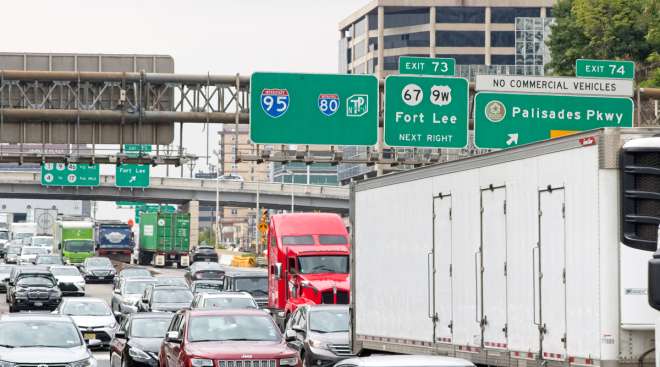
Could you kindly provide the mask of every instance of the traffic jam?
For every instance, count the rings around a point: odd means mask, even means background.
[[[109,354],[109,365],[114,366],[274,367],[279,366],[328,366],[354,356],[349,345],[349,238],[343,219],[336,214],[304,213],[272,215],[268,221],[268,249],[264,251],[267,263],[265,267],[221,265],[221,258],[212,246],[188,247],[189,234],[151,241],[145,240],[145,227],[167,221],[173,231],[187,225],[187,216],[175,213],[144,213],[140,225],[140,240],[133,238],[132,223],[57,220],[50,235],[37,236],[33,227],[24,235],[18,232],[26,223],[13,223],[5,214],[6,233],[4,263],[0,265],[1,288],[6,294],[7,313],[0,314],[0,345],[3,361],[0,366],[36,365],[95,366]],[[139,263],[150,257],[150,264],[141,265],[125,262],[127,258],[133,263]],[[105,243],[101,237],[115,239],[114,243]]]

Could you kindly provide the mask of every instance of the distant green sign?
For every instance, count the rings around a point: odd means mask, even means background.
[[[632,100],[628,98],[585,96],[569,96],[559,95],[480,92],[475,97],[474,106],[474,119],[475,145],[480,148],[505,148],[566,135],[581,131],[604,127],[632,127],[634,106]]]
[[[455,76],[455,58],[435,58],[419,57],[401,56],[399,59],[399,74],[431,75],[442,76]]]
[[[250,121],[250,138],[253,143],[262,144],[309,144],[332,145],[373,145],[377,142],[379,98],[378,80],[374,75],[263,73],[253,73],[251,78]]]
[[[138,225],[140,222],[140,217],[141,213],[146,212],[150,213],[157,212],[172,213],[176,212],[176,207],[170,205],[148,204],[140,205],[135,207],[135,221]]]
[[[83,186],[88,187],[100,185],[100,172],[98,164],[54,163],[44,163],[41,168],[41,185],[46,186]]]
[[[119,187],[136,188],[142,188],[149,187],[150,167],[148,164],[124,164],[116,166],[115,175],[115,186]]]
[[[576,77],[606,78],[634,79],[634,71],[635,67],[634,62],[630,61],[606,60],[576,59]]]
[[[151,153],[152,151],[152,146],[148,144],[124,144],[124,152],[125,152],[129,155],[133,154],[137,155],[141,153]]]
[[[389,75],[385,81],[384,141],[387,146],[431,147],[438,148],[464,148],[468,142],[468,126],[469,112],[468,108],[469,88],[468,82],[465,78],[408,76],[404,75]]]

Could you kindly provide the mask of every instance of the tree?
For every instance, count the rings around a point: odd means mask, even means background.
[[[552,58],[548,66],[550,72],[559,75],[574,75],[575,60],[580,58],[632,60],[636,63],[636,80],[649,82],[653,85],[658,85],[653,81],[656,77],[660,78],[658,49],[660,45],[660,0],[559,0],[552,11],[555,20],[548,43]]]

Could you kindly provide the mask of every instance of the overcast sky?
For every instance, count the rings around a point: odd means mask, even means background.
[[[0,34],[3,34],[0,52],[165,54],[174,57],[176,73],[207,74],[249,74],[255,71],[277,71],[335,73],[338,69],[338,22],[366,4],[369,0],[187,0],[114,0],[110,1],[68,0],[14,0],[2,2],[2,12],[5,16],[0,23]],[[184,133],[184,145],[197,155],[205,154],[206,149],[199,141],[207,135],[201,133],[201,126],[186,126]],[[114,169],[108,166],[103,169],[104,174],[113,173]],[[206,162],[202,159],[196,170]]]

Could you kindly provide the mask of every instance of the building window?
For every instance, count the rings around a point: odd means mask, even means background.
[[[447,47],[483,47],[485,43],[484,31],[436,31],[436,46]]]
[[[429,47],[430,43],[430,37],[428,32],[418,32],[414,33],[410,33],[397,35],[385,36],[384,39],[384,48],[387,49],[405,47]]]
[[[366,63],[363,62],[356,66],[355,65],[354,72],[356,74],[364,74],[367,72],[366,69]]]
[[[491,23],[514,23],[516,17],[540,17],[540,8],[527,8],[505,7],[491,7]]]
[[[494,65],[514,65],[515,63],[515,56],[513,55],[491,55],[491,64]]]
[[[552,7],[548,7],[547,9],[546,7],[546,17],[552,17],[553,8]]]
[[[491,31],[491,47],[515,47],[515,31]]]
[[[384,57],[383,70],[398,70],[398,66],[399,56],[386,56],[388,57]]]
[[[549,49],[546,44],[550,34],[550,27],[554,22],[554,18],[528,17],[518,17],[515,22],[515,46],[516,50],[515,65],[546,65],[550,60],[550,54]]]
[[[231,208],[231,214],[233,215],[237,215],[238,213],[238,209],[233,208],[232,210]]]
[[[360,20],[354,24],[355,30],[355,36],[356,38],[360,36],[366,32],[367,28],[367,18],[365,17]]]
[[[457,64],[485,64],[485,56],[482,54],[469,54],[465,55],[455,54],[439,54],[435,57],[442,58],[454,58]]]
[[[358,60],[366,54],[365,49],[365,41],[363,40],[354,45],[354,52],[355,60]]]
[[[485,7],[436,7],[436,23],[485,23]]]
[[[378,38],[376,37],[370,37],[368,41],[368,47],[369,51],[374,51],[378,50]]]
[[[367,15],[368,21],[368,29],[370,30],[374,30],[378,29],[378,18],[377,11],[376,11]]]
[[[410,26],[429,23],[429,8],[425,7],[421,8],[417,7],[386,7],[384,13],[384,24],[385,28],[399,27]]]

